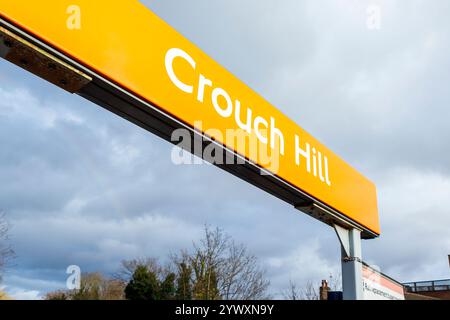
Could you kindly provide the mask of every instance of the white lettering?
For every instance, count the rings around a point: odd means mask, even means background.
[[[275,120],[272,116],[271,119],[271,130],[270,128],[271,136],[271,142],[270,144],[272,149],[275,149],[275,140],[276,136],[278,136],[280,143],[280,152],[283,156],[284,154],[284,147],[285,149],[284,137],[280,129],[276,128],[275,124]]]
[[[196,64],[192,57],[188,55],[185,51],[177,48],[172,48],[167,52],[165,60],[165,64],[166,70],[171,80],[178,88],[184,92],[189,93],[193,93],[193,86],[188,85],[180,81],[176,75],[174,71],[173,64],[175,58],[182,58],[188,62],[192,67],[195,71]]]
[[[311,158],[310,147],[309,143],[306,143],[306,150],[303,150],[300,146],[300,139],[298,135],[295,135],[295,144],[296,164],[300,166],[300,156],[303,156],[306,160],[306,168],[308,173],[312,172],[311,171]]]
[[[252,110],[248,108],[247,109],[247,117],[245,125],[241,120],[240,118],[241,108],[241,104],[239,100],[236,100],[235,103],[235,118],[236,122],[240,128],[248,132],[249,133],[251,133],[251,126],[252,114]]]
[[[231,116],[233,111],[233,107],[231,99],[227,92],[224,89],[220,88],[215,88],[212,93],[212,102],[214,107],[218,113],[220,115],[225,118],[227,118]],[[219,105],[219,97],[223,97],[225,99],[226,103],[227,104],[225,109],[221,109],[223,108]]]
[[[254,127],[255,133],[258,138],[262,143],[267,144],[268,142],[268,138],[264,136],[261,132],[259,128],[261,124],[267,128],[263,131],[266,133],[267,133],[268,127],[268,122],[263,118],[259,116],[255,118],[254,123]]]
[[[198,101],[203,103],[204,101],[204,96],[205,86],[213,87],[212,86],[212,81],[208,79],[202,75],[200,75],[198,87],[197,99]]]

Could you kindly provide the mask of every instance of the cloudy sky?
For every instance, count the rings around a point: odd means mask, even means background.
[[[230,0],[160,0],[141,1],[229,70],[377,184],[382,232],[380,239],[363,241],[363,259],[400,281],[408,281],[450,278],[447,256],[450,252],[450,106],[450,26],[448,1],[402,0],[377,1],[345,0],[248,0],[244,1]],[[262,191],[212,166],[175,166],[170,159],[172,145],[75,95],[70,95],[2,60],[0,67],[0,206],[12,224],[11,243],[18,255],[2,284],[11,295],[20,298],[36,298],[50,290],[64,288],[67,266],[77,264],[84,271],[101,271],[108,274],[116,271],[122,259],[144,256],[160,257],[190,246],[192,240],[200,238],[204,223],[221,227],[259,257],[271,281],[271,292],[276,297],[292,280],[302,285],[309,280],[318,281],[340,271],[340,249],[333,230]],[[376,4],[381,10],[380,30],[374,30],[367,27],[367,7]]]

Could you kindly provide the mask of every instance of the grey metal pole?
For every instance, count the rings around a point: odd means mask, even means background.
[[[357,229],[345,229],[335,224],[334,228],[341,244],[342,270],[343,300],[363,300],[363,289],[362,266],[361,239],[361,231]]]

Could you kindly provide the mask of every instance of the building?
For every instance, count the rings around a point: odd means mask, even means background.
[[[416,282],[404,283],[405,292],[410,298],[415,300],[420,299],[420,296],[424,297],[428,297],[435,298],[443,300],[450,300],[450,279],[445,279],[443,280],[422,281]]]

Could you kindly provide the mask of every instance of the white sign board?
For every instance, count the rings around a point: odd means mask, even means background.
[[[364,300],[405,300],[404,291],[403,286],[399,283],[377,271],[363,264],[363,294]]]

